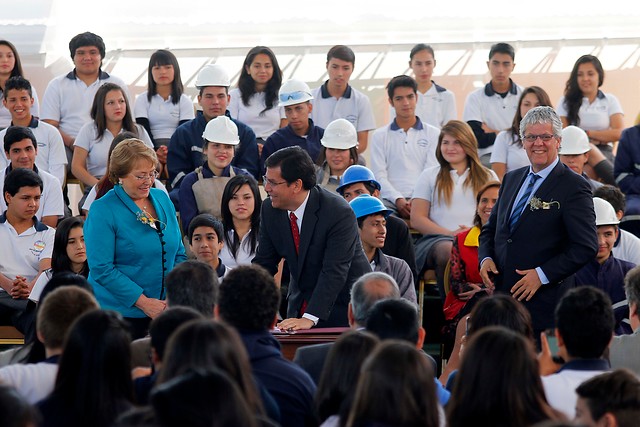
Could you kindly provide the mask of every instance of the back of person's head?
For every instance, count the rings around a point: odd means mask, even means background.
[[[584,382],[575,389],[578,397],[584,399],[593,422],[600,422],[607,414],[615,418],[616,426],[621,427],[636,427],[640,419],[640,381],[632,372],[622,369],[596,376]]]
[[[547,405],[534,351],[529,342],[520,334],[500,326],[488,326],[477,332],[465,347],[464,354],[447,409],[448,426],[455,427],[477,425],[480,419],[486,426],[503,426],[524,427],[549,418],[551,411]]]
[[[189,224],[187,236],[188,236],[189,243],[193,243],[193,235],[195,231],[198,227],[208,227],[214,230],[218,242],[222,242],[224,239],[224,232],[223,225],[221,221],[210,214],[199,214],[193,218]]]
[[[43,188],[43,182],[37,173],[32,170],[21,168],[15,168],[5,176],[3,191],[3,195],[6,203],[6,193],[14,197],[23,187],[39,187],[41,192]]]
[[[85,32],[77,35],[72,38],[69,43],[69,47],[71,58],[73,59],[75,55],[78,48],[83,47],[93,46],[98,48],[101,58],[104,59],[106,50],[105,45],[103,40],[100,36],[90,32]]]
[[[605,184],[595,189],[593,193],[594,197],[598,197],[605,200],[611,204],[614,208],[616,212],[624,212],[626,207],[625,196],[623,192],[617,187],[612,185]]]
[[[4,137],[3,143],[5,152],[9,153],[12,145],[23,140],[27,139],[31,140],[33,146],[37,151],[37,142],[35,136],[30,128],[21,126],[9,126],[6,131]]]
[[[167,296],[167,302],[170,307],[181,306],[191,307],[205,316],[209,318],[213,318],[213,308],[216,302],[218,293],[218,280],[217,275],[214,270],[210,265],[194,260],[188,260],[177,265],[167,276],[165,281]]]
[[[175,331],[181,326],[189,321],[203,318],[202,314],[190,307],[176,306],[168,309],[151,321],[149,332],[151,339],[151,346],[155,351],[158,358],[163,361],[166,345],[171,335]]]
[[[300,178],[304,190],[308,190],[316,185],[316,178],[315,165],[313,161],[306,150],[298,146],[293,146],[280,149],[272,154],[266,159],[265,164],[266,168],[273,168],[280,167],[282,178],[289,184],[293,183]]]
[[[0,384],[0,414],[2,414],[2,427],[34,427],[38,425],[40,420],[37,412],[21,394],[12,386]]]
[[[414,347],[407,343],[392,340],[380,344],[366,361],[362,367],[353,403],[346,425],[352,427],[360,425],[415,426],[435,427],[439,425],[438,404],[432,370],[426,357]]]
[[[21,76],[14,76],[10,78],[5,82],[4,95],[4,99],[7,99],[10,90],[17,90],[19,91],[26,90],[32,98],[32,85],[28,80]]]
[[[507,43],[501,42],[495,44],[491,46],[489,54],[489,59],[490,59],[497,53],[506,54],[510,56],[512,60],[515,60],[515,51],[513,47],[509,44]]]
[[[501,326],[511,330],[519,334],[533,342],[534,338],[531,316],[528,310],[519,302],[511,296],[502,294],[495,295],[481,299],[475,306],[472,311],[468,323],[468,336],[471,336],[483,328],[489,326]]]
[[[615,323],[611,299],[601,290],[591,286],[581,286],[567,292],[561,299],[556,307],[555,316],[557,330],[561,336],[569,356],[576,358],[600,358],[611,341]]]
[[[157,387],[152,391],[150,400],[160,427],[222,427],[235,426],[252,427],[257,425],[254,413],[244,398],[237,384],[225,373],[216,369],[193,369]]]
[[[65,286],[57,289],[48,294],[47,298],[41,305],[38,311],[37,322],[37,330],[40,338],[43,342],[44,346],[49,349],[61,349],[68,331],[74,321],[87,311],[98,309],[99,305],[93,295],[88,291],[76,286]]]
[[[376,302],[371,309],[369,317],[366,324],[366,330],[372,333],[382,340],[395,339],[405,341],[414,345],[418,342],[420,325],[418,310],[416,305],[404,299],[389,299]]]
[[[630,310],[630,316],[634,315],[639,316],[640,314],[638,310],[640,307],[640,266],[635,267],[626,274],[624,281],[624,287],[625,293]],[[632,305],[636,309],[634,310],[632,309]]]
[[[352,403],[362,364],[378,344],[379,340],[376,336],[364,331],[348,331],[340,336],[330,349],[319,381],[315,399],[316,413],[321,424],[331,415],[341,414],[345,420]]]
[[[267,331],[273,326],[280,304],[280,293],[272,276],[262,267],[255,265],[237,266],[226,275],[220,287],[220,294],[218,306],[218,313],[223,320],[238,329],[254,331]]]
[[[367,322],[371,308],[376,302],[385,299],[396,299],[400,298],[400,292],[395,279],[386,273],[380,272],[371,272],[363,275],[352,285],[350,301],[351,308],[355,322],[361,326],[365,326]]]

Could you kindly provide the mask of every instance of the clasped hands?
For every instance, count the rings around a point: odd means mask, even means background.
[[[513,297],[520,301],[530,301],[542,284],[538,275],[535,269],[520,270],[516,269],[515,272],[523,276],[523,277],[514,284],[510,291]],[[492,277],[499,273],[497,268],[493,260],[489,258],[482,263],[480,270],[480,275],[484,283],[487,288],[493,290],[495,287]]]

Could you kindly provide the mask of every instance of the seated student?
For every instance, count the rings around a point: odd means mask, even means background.
[[[598,197],[605,200],[611,204],[615,210],[617,219],[620,220],[619,236],[615,243],[613,250],[613,256],[619,259],[640,265],[640,239],[629,230],[623,228],[627,224],[635,222],[633,221],[626,222],[624,217],[625,215],[625,194],[617,187],[605,184],[594,191],[594,197]]]
[[[617,427],[636,427],[640,418],[640,380],[627,370],[617,370],[596,376],[578,386],[576,390],[578,397],[576,405],[576,421],[586,427],[608,426]]]
[[[360,237],[363,249],[374,271],[380,271],[389,274],[397,283],[402,297],[412,302],[417,303],[415,287],[411,270],[406,262],[400,259],[384,254],[382,250],[386,237],[386,219],[391,214],[391,210],[385,208],[384,204],[379,199],[365,194],[355,198],[349,204],[354,211],[358,224]]]
[[[33,133],[29,128],[16,126],[12,126],[6,130],[4,137],[4,149],[6,157],[10,162],[7,168],[0,171],[0,183],[4,181],[6,175],[14,169],[21,168],[31,170],[38,174],[42,181],[43,185],[38,209],[34,216],[40,221],[50,227],[55,227],[58,221],[64,214],[64,203],[61,185],[57,178],[50,174],[40,169],[36,166],[36,159],[38,151],[36,138]],[[0,202],[0,210],[4,211],[7,208],[3,198]]]
[[[574,419],[577,396],[575,390],[579,384],[609,369],[609,363],[603,356],[613,337],[614,323],[614,315],[610,299],[602,290],[589,286],[583,286],[569,290],[560,300],[555,310],[556,336],[558,348],[558,355],[565,361],[564,365],[559,365],[554,362],[545,333],[541,333],[542,352],[538,357],[543,384],[548,403],[555,409],[560,411],[570,419]]]
[[[14,387],[0,384],[0,411],[3,415],[3,422],[5,426],[16,427],[32,427],[37,426],[40,419],[35,408],[26,401],[18,392]]]
[[[38,174],[28,169],[19,168],[10,172],[4,179],[3,198],[8,207],[0,217],[0,253],[0,304],[0,322],[10,320],[11,324],[15,324],[27,305],[27,298],[38,277],[47,269],[51,267],[51,256],[54,242],[55,230],[38,221],[35,215],[39,207],[43,183]]]
[[[589,142],[589,138],[583,130],[575,126],[568,126],[562,130],[562,142],[558,153],[561,162],[578,174],[582,176],[588,181],[591,186],[592,191],[594,191],[603,184],[592,179],[584,172],[584,168],[592,154],[596,155],[600,154],[604,160],[604,156],[597,150],[593,151]]]
[[[356,130],[350,122],[345,119],[337,119],[330,123],[327,127],[321,140],[322,148],[316,162],[316,174],[318,185],[332,192],[340,185],[340,178],[349,166],[353,165],[358,163],[357,138]]]
[[[320,141],[324,134],[324,129],[314,124],[311,115],[313,108],[311,90],[307,84],[299,80],[292,79],[284,83],[279,90],[279,107],[284,107],[285,115],[289,124],[270,135],[264,145],[261,156],[261,164],[263,165],[268,157],[276,151],[283,148],[297,145],[307,151],[314,162],[317,160],[322,147]]]
[[[328,51],[326,65],[328,80],[321,86],[312,91],[314,109],[311,117],[320,127],[326,128],[331,121],[340,118],[348,119],[354,126],[358,133],[358,152],[362,154],[367,148],[369,131],[375,129],[375,120],[369,98],[349,85],[349,80],[355,66],[355,55],[352,49],[343,45],[335,45]]]
[[[40,120],[31,113],[34,103],[32,84],[22,77],[17,76],[9,79],[5,84],[3,104],[11,115],[11,126],[29,127],[36,138],[38,150],[35,162],[39,169],[49,173],[57,178],[62,186],[65,182],[67,159],[64,144],[61,136],[57,129],[49,124]],[[8,167],[9,161],[0,156],[0,168]],[[7,129],[0,131],[0,140],[4,140]]]
[[[627,301],[629,308],[629,322],[633,332],[632,334],[615,336],[611,343],[609,351],[609,360],[613,369],[625,368],[630,370],[640,377],[640,359],[638,356],[640,353],[640,267],[636,267],[628,272],[624,280],[624,288]]]
[[[192,172],[188,173],[182,181],[179,191],[179,208],[183,230],[187,230],[190,222],[198,214],[207,213],[219,218],[221,217],[221,202],[224,189],[228,181],[233,177],[240,174],[249,175],[247,171],[236,167],[232,165],[236,148],[240,142],[238,134],[238,128],[232,120],[225,116],[218,116],[208,122],[202,137],[203,141],[202,152],[206,157],[206,161]]]
[[[381,196],[387,206],[394,210],[400,216],[405,219],[410,217],[411,209],[411,201],[418,178],[423,170],[428,167],[437,165],[436,148],[440,132],[438,128],[422,122],[415,114],[417,99],[417,84],[414,79],[408,76],[403,75],[392,78],[387,86],[387,92],[389,103],[396,109],[396,116],[390,124],[377,129],[372,136],[371,169],[382,187]]]
[[[594,286],[604,291],[610,298],[613,303],[616,322],[615,327],[616,335],[632,333],[629,323],[629,308],[623,286],[623,282],[627,272],[636,265],[616,258],[611,253],[619,232],[618,227],[619,221],[616,216],[614,209],[609,203],[595,196],[593,200],[596,217],[597,234],[599,243],[596,257],[577,272],[575,276],[576,285],[581,286],[585,285]]]
[[[14,364],[0,369],[0,382],[14,386],[30,403],[34,404],[43,399],[53,390],[58,366],[58,360],[62,353],[63,344],[67,333],[75,319],[79,318],[86,311],[99,309],[97,301],[88,291],[75,286],[65,286],[50,293],[38,311],[37,331],[38,339],[45,345],[46,359],[40,363],[20,364]]]
[[[215,271],[219,279],[222,280],[228,271],[227,267],[223,264],[219,257],[220,252],[224,244],[224,231],[222,223],[219,220],[208,214],[200,214],[191,221],[188,228],[188,236],[190,249],[198,261],[203,262],[211,266]]]

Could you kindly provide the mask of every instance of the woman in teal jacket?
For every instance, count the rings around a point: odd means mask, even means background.
[[[90,272],[88,279],[94,289],[95,295],[102,308],[119,311],[131,325],[134,338],[144,336],[150,321],[165,309],[164,279],[176,264],[186,259],[174,206],[165,193],[152,187],[156,176],[157,158],[155,152],[138,139],[130,139],[120,143],[113,151],[109,166],[109,179],[116,185],[106,195],[94,202],[85,224],[85,239]]]

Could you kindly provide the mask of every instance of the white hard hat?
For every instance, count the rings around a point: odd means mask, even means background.
[[[562,130],[562,139],[559,154],[562,155],[577,155],[587,153],[591,148],[589,143],[589,139],[585,131],[578,127],[574,126],[568,126]]]
[[[313,99],[310,88],[305,82],[295,79],[291,79],[284,83],[279,90],[279,107],[283,107],[302,103]]]
[[[340,118],[329,123],[324,132],[321,142],[322,145],[327,148],[340,149],[345,150],[357,146],[358,142],[357,137],[357,132],[352,123],[351,123],[345,119]]]
[[[197,76],[195,85],[199,89],[203,87],[212,86],[217,86],[230,87],[230,80],[229,76],[227,72],[221,65],[215,64],[210,64],[203,67],[200,71]]]
[[[617,217],[615,210],[611,204],[607,201],[597,197],[593,198],[594,207],[596,218],[596,226],[607,225],[616,225],[620,222]]]
[[[202,136],[206,141],[223,144],[232,145],[238,145],[240,142],[238,133],[238,129],[235,123],[226,116],[222,115],[212,119],[208,122]]]

